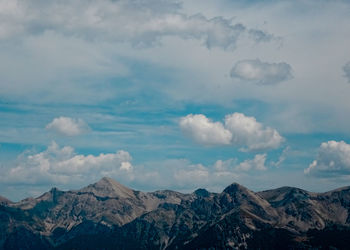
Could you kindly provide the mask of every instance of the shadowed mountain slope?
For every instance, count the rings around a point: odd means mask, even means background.
[[[80,190],[60,191],[56,187],[36,198],[28,198],[16,203],[0,196],[0,249],[48,249],[52,248],[67,249],[200,249],[207,248],[224,249],[315,249],[329,247],[343,248],[342,243],[324,236],[333,234],[332,238],[350,236],[350,188],[346,187],[324,193],[312,193],[298,188],[286,187],[256,193],[236,183],[231,184],[220,193],[212,193],[200,188],[190,195],[167,190],[147,193],[130,189],[107,177]]]

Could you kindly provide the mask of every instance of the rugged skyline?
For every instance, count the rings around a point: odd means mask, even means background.
[[[282,249],[347,249],[349,244],[350,200],[350,186],[323,193],[314,193],[291,187],[285,187],[259,192],[254,192],[234,182],[219,193],[213,193],[203,189],[197,189],[194,193],[184,194],[169,190],[150,192],[137,191],[122,185],[113,179],[105,177],[98,181],[78,190],[62,191],[55,187],[34,199],[29,198],[15,204],[0,196],[0,249],[173,249]]]
[[[238,182],[253,190],[263,190],[287,185],[320,192],[349,184],[350,162],[350,52],[348,45],[350,38],[350,5],[348,1],[234,1],[226,0],[212,1],[142,0],[62,1],[0,0],[0,194],[16,201],[29,196],[36,196],[53,186],[63,190],[74,189],[95,182],[104,176],[109,176],[132,188],[149,191],[164,189],[191,192],[200,186],[216,192],[233,182]]]

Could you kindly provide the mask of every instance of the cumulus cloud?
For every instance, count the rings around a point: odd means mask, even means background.
[[[244,171],[257,170],[262,171],[268,169],[265,165],[267,155],[265,154],[256,154],[253,159],[247,159],[239,163],[238,162],[236,158],[226,160],[224,161],[220,160],[216,161],[214,165],[214,169],[216,170],[216,173],[226,173],[224,172],[231,173],[236,172],[236,173]]]
[[[200,14],[188,15],[181,12],[181,4],[175,0],[144,0],[140,1],[132,0],[125,0],[113,1],[109,0],[93,1],[78,0],[73,3],[67,0],[61,1],[35,1],[31,0],[25,1],[15,0],[10,2],[6,1],[0,1],[0,12],[2,19],[0,26],[0,38],[5,39],[10,37],[28,34],[39,34],[48,31],[55,31],[67,35],[99,40],[101,37],[118,42],[130,42],[138,46],[150,46],[158,43],[160,38],[167,36],[178,36],[185,39],[201,39],[208,48],[219,47],[226,49],[235,47],[236,42],[240,35],[247,30],[245,26],[239,23],[232,23],[232,20],[221,17],[208,18]],[[254,41],[267,41],[271,36],[260,30],[252,30]]]
[[[348,62],[343,66],[343,70],[345,74],[344,76],[346,77],[349,83],[350,83],[350,61]]]
[[[180,126],[183,132],[191,137],[198,143],[206,145],[227,145],[231,143],[232,135],[230,131],[224,128],[223,124],[219,122],[213,122],[205,116],[201,114],[194,115],[190,114],[180,119]]]
[[[53,184],[88,183],[104,176],[108,176],[120,179],[133,179],[133,167],[131,163],[132,158],[128,152],[122,150],[115,153],[104,154],[102,153],[96,156],[92,155],[88,155],[76,154],[73,148],[69,146],[61,147],[53,141],[50,146],[45,151],[35,154],[29,154],[21,155],[16,166],[3,173],[0,179],[2,183],[33,184],[38,185]]]
[[[261,123],[257,122],[255,118],[246,116],[241,113],[233,113],[225,117],[225,126],[232,134],[232,144],[234,145],[243,146],[242,150],[244,151],[261,150],[278,148],[283,141],[283,137],[274,129],[269,127],[264,127]]]
[[[76,119],[68,117],[66,117],[60,116],[62,117],[54,118],[53,121],[46,126],[46,129],[49,130],[56,132],[59,134],[67,136],[76,136],[82,134],[86,132],[90,129],[88,125],[81,119]]]
[[[273,85],[292,78],[292,69],[290,65],[284,62],[277,63],[273,63],[263,62],[258,59],[253,60],[242,60],[237,62],[231,70],[231,77],[240,79],[240,80],[253,82],[257,84],[266,85]],[[263,35],[260,35],[261,39],[265,39]]]
[[[242,170],[247,171],[253,169],[260,170],[266,170],[267,168],[265,165],[266,158],[266,154],[257,154],[253,159],[249,159],[244,161],[237,166],[237,170]]]
[[[202,114],[195,115],[191,114],[181,118],[179,123],[180,127],[184,133],[200,144],[207,145],[229,145],[238,146],[243,151],[265,150],[270,149],[278,148],[285,139],[274,129],[269,127],[265,127],[253,117],[248,117],[241,113],[235,113],[228,115],[226,115],[224,123],[212,121]]]
[[[350,145],[341,140],[340,142],[334,141],[330,141],[326,142],[323,142],[320,147],[316,158],[304,171],[305,174],[326,178],[330,177],[349,176],[350,174]]]
[[[79,154],[70,146],[60,146],[53,141],[46,149],[39,153],[25,152],[18,157],[17,161],[10,166],[0,166],[1,173],[0,180],[1,185],[7,187],[29,187],[28,192],[31,190],[38,194],[42,193],[54,185],[61,189],[67,189],[78,188],[92,183],[105,176],[111,177],[120,182],[131,187],[143,190],[168,189],[173,189],[181,191],[192,191],[198,187],[215,188],[215,190],[219,190],[232,183],[251,176],[258,176],[263,171],[267,169],[265,164],[266,160],[266,154],[257,154],[251,159],[239,160],[235,158],[224,160],[218,160],[212,165],[206,165],[199,163],[194,163],[187,159],[171,159],[155,162],[146,162],[145,165],[133,165],[131,156],[128,152],[121,150],[114,153],[101,153],[98,155],[89,155]]]

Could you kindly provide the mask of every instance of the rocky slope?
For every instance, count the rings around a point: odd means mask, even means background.
[[[240,185],[235,183],[224,189],[222,193],[211,193],[204,189],[200,189],[191,194],[183,194],[168,190],[146,193],[130,189],[109,178],[103,178],[98,182],[79,190],[63,192],[55,188],[37,198],[30,198],[14,203],[0,196],[0,249],[180,249],[312,249],[332,247],[347,249],[350,238],[350,186],[325,193],[312,193],[296,188],[286,187],[255,193]]]

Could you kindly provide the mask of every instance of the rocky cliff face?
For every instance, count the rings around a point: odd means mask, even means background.
[[[346,187],[325,193],[311,193],[300,189],[287,187],[255,193],[236,183],[229,186],[221,193],[211,193],[204,189],[200,189],[191,194],[183,194],[172,191],[159,191],[146,193],[130,189],[109,178],[103,178],[98,182],[79,190],[63,192],[55,188],[37,198],[30,198],[14,203],[0,196],[0,249],[48,249],[52,248],[67,249],[232,249],[300,249],[333,247],[344,248],[350,239],[350,188]]]

